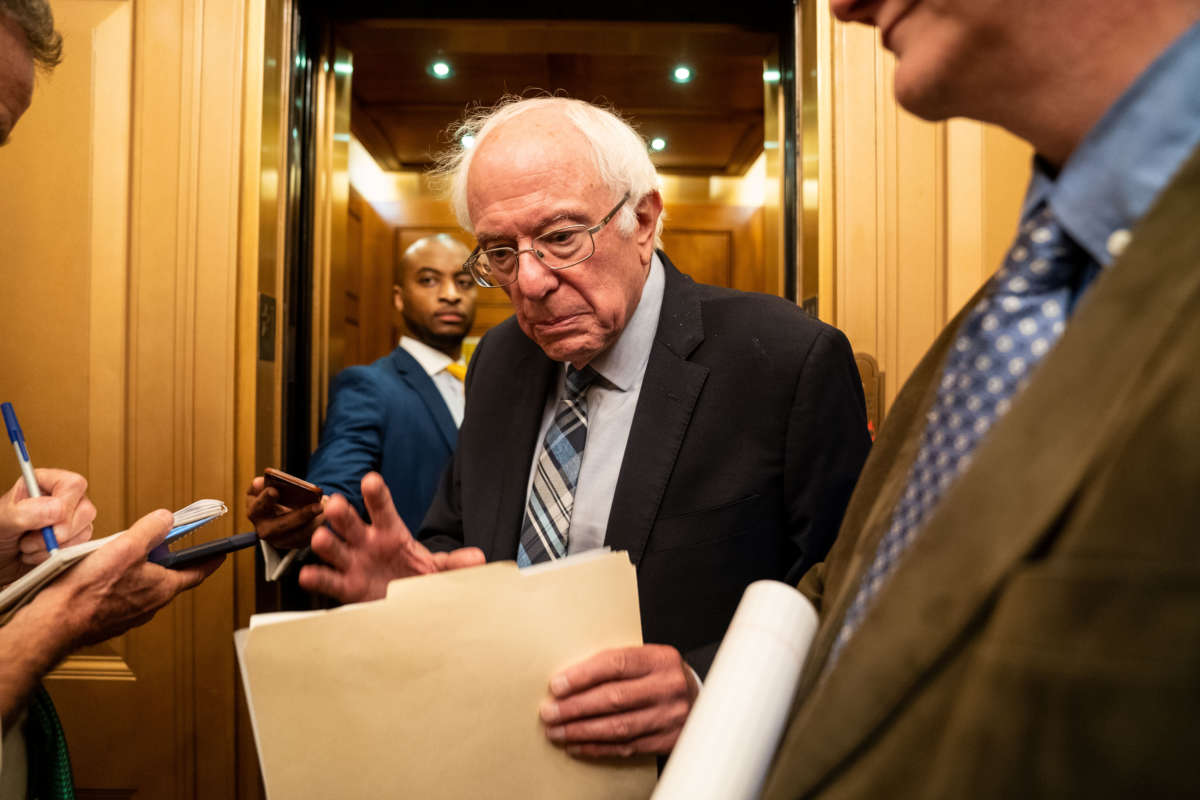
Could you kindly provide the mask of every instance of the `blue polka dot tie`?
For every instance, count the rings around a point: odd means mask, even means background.
[[[546,433],[533,478],[518,546],[517,563],[522,567],[566,556],[573,501],[587,435],[587,390],[600,375],[590,367],[579,370],[568,366],[565,383],[566,390],[552,423]]]
[[[831,666],[855,631],[878,592],[936,504],[971,461],[974,450],[997,420],[1007,412],[1015,395],[1024,388],[1034,367],[1063,334],[1073,285],[1090,262],[1088,255],[1061,229],[1048,206],[1043,206],[1022,225],[1018,238],[1007,255],[1003,268],[991,279],[987,290],[967,317],[949,351],[935,400],[929,411],[917,458],[910,471],[906,488],[893,513],[890,524],[848,610],[826,666]]]

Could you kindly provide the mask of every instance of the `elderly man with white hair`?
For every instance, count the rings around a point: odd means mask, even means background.
[[[313,548],[330,566],[306,566],[301,584],[347,602],[382,597],[389,579],[496,560],[516,559],[523,566],[602,546],[627,551],[636,567],[645,646],[602,652],[553,676],[540,714],[549,738],[580,757],[670,752],[744,587],[763,577],[794,581],[827,553],[869,446],[861,383],[845,336],[781,299],[695,284],[658,249],[662,218],[658,177],[639,135],[614,113],[571,98],[509,99],[466,120],[476,145],[452,155],[444,169],[457,216],[479,243],[466,264],[479,283],[504,289],[516,315],[489,332],[477,348],[467,379],[467,405],[457,450],[416,540],[402,527],[379,476],[367,475],[362,490],[374,524],[367,528],[339,497],[327,504],[327,515],[344,540],[323,529],[313,537]]]

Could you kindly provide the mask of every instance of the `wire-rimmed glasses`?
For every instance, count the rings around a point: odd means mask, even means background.
[[[521,253],[530,252],[549,269],[558,270],[574,266],[590,258],[595,252],[594,235],[607,225],[630,197],[628,193],[594,226],[572,225],[552,230],[533,239],[533,247],[518,250],[507,246],[484,249],[476,248],[464,264],[479,285],[486,287],[501,287],[512,283],[516,280]]]

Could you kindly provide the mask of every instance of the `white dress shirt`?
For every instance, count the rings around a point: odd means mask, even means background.
[[[616,343],[589,364],[602,377],[587,390],[588,430],[575,493],[568,538],[568,555],[603,546],[614,494],[661,311],[665,280],[663,264],[655,253],[636,309]],[[547,398],[527,485],[527,501],[545,436],[565,392],[566,363],[562,365],[554,392]]]
[[[447,355],[411,337],[403,336],[398,345],[412,356],[421,366],[433,381],[453,417],[456,426],[461,426],[465,405],[465,394],[463,381],[446,371],[446,367],[455,362]]]

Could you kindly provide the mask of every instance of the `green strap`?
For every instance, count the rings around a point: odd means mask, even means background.
[[[64,733],[50,696],[43,686],[39,685],[29,701],[25,732],[28,763],[28,791],[27,796],[29,800],[75,800],[74,784],[67,745]]]

